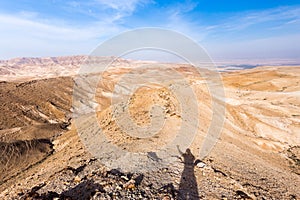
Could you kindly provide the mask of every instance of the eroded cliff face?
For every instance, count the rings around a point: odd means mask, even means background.
[[[182,154],[177,153],[175,161],[163,168],[144,172],[124,171],[107,167],[102,161],[90,153],[77,132],[78,128],[72,119],[72,99],[74,83],[74,69],[78,70],[77,61],[83,57],[62,59],[57,58],[33,60],[21,59],[4,63],[22,71],[31,70],[27,66],[43,66],[44,74],[33,81],[30,74],[19,79],[12,73],[3,73],[5,80],[1,82],[0,129],[0,146],[1,150],[0,195],[1,199],[51,199],[57,197],[63,199],[173,199],[199,198],[210,199],[295,199],[300,198],[299,187],[300,182],[299,167],[300,131],[300,67],[268,66],[245,70],[222,73],[226,99],[220,98],[215,102],[226,105],[225,121],[220,137],[213,149],[207,157],[199,161],[199,153],[213,116],[211,94],[204,78],[188,65],[173,64],[175,69],[183,75],[193,90],[198,101],[198,109],[200,124],[189,151],[182,150]],[[131,67],[138,63],[120,60],[116,68],[103,74],[104,80],[98,84],[95,101],[97,105],[95,109],[98,122],[97,127],[102,129],[105,135],[112,144],[131,152],[151,152],[159,146],[163,146],[173,140],[182,122],[181,106],[175,95],[166,88],[153,84],[140,88],[134,92],[129,101],[129,114],[132,121],[140,126],[146,126],[152,123],[151,109],[153,104],[160,105],[163,109],[165,125],[153,138],[140,139],[131,136],[119,126],[112,114],[112,99],[115,86],[125,73],[144,74],[148,69],[141,69],[131,72]],[[65,69],[73,76],[59,77],[53,73],[53,66],[58,66],[66,62]],[[89,131],[95,126],[90,118],[95,116],[86,115],[83,126],[88,127],[83,131]],[[157,75],[161,74],[162,69],[156,68]],[[155,154],[148,155],[155,159]]]

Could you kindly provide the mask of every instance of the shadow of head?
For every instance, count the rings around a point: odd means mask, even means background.
[[[192,154],[190,149],[188,147],[186,150],[186,154]]]

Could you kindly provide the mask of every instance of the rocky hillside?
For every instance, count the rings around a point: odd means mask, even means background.
[[[180,149],[172,162],[162,168],[148,171],[126,171],[108,166],[100,159],[91,154],[83,139],[78,133],[79,128],[89,135],[100,126],[109,142],[131,152],[139,152],[144,149],[147,155],[157,163],[161,162],[152,150],[172,141],[182,122],[181,109],[175,95],[163,87],[156,85],[139,88],[130,99],[129,112],[133,122],[141,126],[148,126],[155,117],[150,114],[151,105],[155,104],[162,105],[166,124],[154,138],[136,138],[129,135],[119,125],[112,116],[111,100],[114,88],[124,74],[128,74],[132,77],[138,77],[149,70],[154,73],[161,74],[159,69],[142,69],[130,71],[131,61],[119,61],[118,67],[104,75],[104,80],[98,86],[95,100],[97,104],[96,115],[84,115],[80,128],[72,117],[72,98],[74,83],[73,77],[56,77],[50,78],[44,73],[39,79],[31,80],[29,75],[24,79],[15,79],[13,73],[0,75],[6,79],[0,83],[0,113],[0,199],[169,199],[299,199],[300,171],[300,82],[300,67],[277,67],[268,66],[238,71],[222,73],[226,98],[216,101],[226,105],[225,123],[217,143],[208,156],[200,160],[199,151],[212,118],[210,94],[203,78],[196,75],[193,69],[186,65],[174,65],[177,71],[186,77],[199,102],[199,118],[202,122],[189,149]],[[28,66],[46,66],[62,61],[54,59],[28,60],[20,59],[18,65],[22,71]],[[77,61],[65,61],[73,67]],[[10,65],[8,61],[0,63],[3,67]],[[96,116],[99,126],[92,122]],[[12,65],[6,69],[18,68]],[[98,146],[104,145],[98,142]]]

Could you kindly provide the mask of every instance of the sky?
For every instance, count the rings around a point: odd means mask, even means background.
[[[236,60],[282,60],[300,62],[300,0],[253,0],[249,1],[233,0],[166,1],[158,0],[54,0],[12,0],[8,1],[0,0],[0,59],[6,59],[18,57],[33,57],[79,55],[86,55],[90,53],[102,42],[125,31],[146,27],[157,27],[177,31],[189,37],[205,48],[212,59],[219,61]]]

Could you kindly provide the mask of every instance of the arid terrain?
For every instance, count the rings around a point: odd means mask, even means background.
[[[226,98],[219,98],[216,102],[225,106],[224,124],[220,136],[211,152],[204,158],[199,158],[199,151],[208,131],[209,125],[213,119],[211,91],[207,87],[205,77],[201,77],[191,66],[183,64],[167,64],[183,75],[194,92],[198,102],[198,110],[200,123],[190,148],[183,154],[178,153],[176,160],[165,167],[152,171],[139,172],[133,171],[125,171],[107,166],[91,153],[78,133],[78,129],[91,132],[100,127],[110,142],[130,152],[150,152],[157,146],[163,146],[172,141],[182,120],[181,110],[176,96],[163,87],[154,85],[137,89],[129,101],[129,112],[133,122],[141,126],[150,124],[155,117],[150,114],[151,105],[158,104],[164,108],[165,122],[163,129],[153,138],[139,139],[127,135],[112,116],[111,95],[122,75],[132,73],[132,78],[151,70],[159,76],[161,69],[141,69],[131,72],[132,67],[143,62],[117,59],[113,69],[102,74],[104,78],[98,85],[95,98],[98,124],[92,123],[93,114],[84,116],[80,128],[75,122],[74,117],[73,90],[76,83],[74,78],[85,56],[75,56],[73,57],[45,58],[25,58],[0,61],[0,199],[165,199],[300,199],[300,66],[260,66],[250,69],[226,71],[220,73],[222,78]]]

